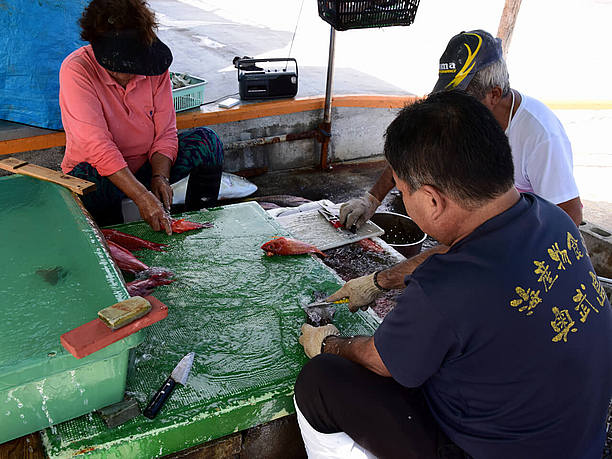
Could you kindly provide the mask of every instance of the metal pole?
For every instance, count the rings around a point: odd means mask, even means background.
[[[331,27],[330,39],[329,52],[327,72],[326,91],[324,118],[324,123],[331,123],[332,94],[333,77],[334,67],[335,43],[335,29]]]
[[[242,141],[238,141],[224,145],[224,150],[235,150],[258,146],[279,143],[283,142],[319,138],[319,130],[312,130],[299,133],[294,133],[250,139]]]
[[[328,148],[331,135],[331,121],[332,99],[332,89],[334,65],[335,43],[335,29],[330,26],[330,41],[328,63],[327,72],[326,91],[324,113],[324,120],[320,127],[321,132],[324,137],[321,147],[321,162],[320,167],[324,170],[328,168],[327,161]]]

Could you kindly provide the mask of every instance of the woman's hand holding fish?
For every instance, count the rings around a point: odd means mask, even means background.
[[[165,210],[169,211],[172,203],[173,193],[170,183],[167,177],[163,175],[158,174],[153,176],[151,180],[151,190],[154,195],[160,200]]]
[[[363,310],[367,310],[369,304],[372,302],[384,291],[377,287],[374,281],[375,274],[370,274],[370,275],[359,277],[348,281],[337,291],[326,299],[326,301],[336,301],[347,297],[349,300],[348,306],[350,311],[354,313],[360,308]]]
[[[149,225],[154,231],[164,230],[168,235],[172,234],[170,217],[168,213],[163,207],[161,203],[154,194],[150,192],[147,192],[142,194],[136,203],[138,207],[141,216]]]

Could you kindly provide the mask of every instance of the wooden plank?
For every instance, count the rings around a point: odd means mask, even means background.
[[[190,112],[177,115],[177,129],[184,129],[208,125],[220,124],[251,119],[317,110],[322,110],[324,106],[324,97],[308,97],[299,99],[288,99],[241,105],[230,109],[201,112]],[[406,105],[417,101],[418,97],[410,95],[345,95],[333,97],[333,107],[386,108],[402,108]]]
[[[55,183],[65,187],[78,194],[82,195],[93,191],[97,188],[94,183],[53,170],[40,166],[32,164],[16,158],[12,157],[0,160],[0,168],[11,172],[20,174]]]
[[[312,98],[294,99],[289,99],[258,103],[240,105],[230,109],[204,112],[190,112],[182,114],[177,114],[177,128],[181,129],[246,120],[316,110],[322,110],[324,105],[324,100],[321,96]]]
[[[406,106],[414,103],[423,97],[408,95],[343,95],[333,97],[333,107],[374,108],[402,109]]]
[[[324,101],[323,97],[310,97],[312,98],[291,99],[259,103],[247,104],[227,110],[193,111],[177,114],[177,129],[183,129],[260,118],[268,116],[278,116],[286,114],[323,109]],[[419,99],[419,97],[407,95],[343,95],[333,97],[333,107],[382,108],[400,108]],[[0,141],[0,155],[13,154],[65,145],[65,134],[61,132],[38,136]],[[544,102],[552,109],[574,109],[595,110],[612,109],[612,100],[583,100],[569,101],[556,101]],[[505,38],[504,47],[509,44],[509,38]]]
[[[215,459],[238,458],[241,452],[242,438],[242,433],[236,433],[225,437],[198,445],[182,451],[168,455],[163,457],[163,459]]]
[[[505,4],[500,21],[498,29],[497,36],[502,39],[503,55],[506,56],[509,48],[516,20],[522,0],[505,0]]]
[[[40,433],[36,432],[2,444],[0,446],[0,459],[42,459],[46,458],[40,437]]]
[[[54,133],[8,140],[4,140],[0,141],[0,155],[14,154],[21,152],[46,149],[61,146],[65,146],[66,142],[65,132],[56,132]]]

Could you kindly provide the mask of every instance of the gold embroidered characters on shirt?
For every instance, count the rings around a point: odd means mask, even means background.
[[[577,330],[576,328],[572,328],[575,323],[571,317],[567,309],[560,310],[556,307],[552,307],[552,311],[555,316],[554,320],[550,322],[552,328],[557,334],[552,339],[553,342],[560,342],[562,338],[564,342],[567,342],[567,336],[569,332],[575,333]]]
[[[533,315],[537,307],[545,298],[555,285],[563,286],[564,280],[556,284],[559,279],[561,272],[569,272],[573,268],[577,269],[579,265],[578,261],[585,256],[586,252],[581,242],[571,233],[567,231],[567,249],[558,242],[553,242],[547,250],[548,255],[552,261],[557,263],[556,267],[557,271],[545,260],[534,260],[534,273],[538,277],[532,281],[542,285],[543,289],[536,289],[533,285],[528,287],[516,286],[515,291],[516,296],[510,299],[509,304],[527,317]],[[579,323],[585,324],[591,311],[599,312],[598,308],[603,306],[608,297],[595,272],[589,271],[592,286],[596,295],[594,301],[591,291],[583,283],[579,283],[579,288],[575,289],[575,294],[569,294],[575,305],[574,309],[579,315]],[[578,331],[577,323],[570,312],[571,308],[565,309],[553,306],[551,310],[554,315],[554,320],[550,322],[551,326],[556,334],[552,338],[552,342],[567,342],[569,333],[574,333]]]
[[[533,262],[537,267],[534,271],[535,274],[539,274],[540,276],[537,281],[543,283],[546,292],[550,291],[553,285],[558,278],[558,275],[552,276],[549,265],[546,264],[545,261],[535,261]]]
[[[596,274],[590,271],[589,270],[589,274],[591,277],[592,281],[592,285],[597,295],[597,300],[599,304],[603,307],[606,299],[606,293],[603,286],[600,282]]]
[[[520,287],[516,287],[515,291],[519,297],[518,299],[514,299],[510,301],[510,306],[515,307],[520,306],[523,302],[527,302],[517,310],[521,312],[527,311],[526,316],[533,314],[533,310],[542,300],[539,296],[540,290],[533,291],[529,288],[526,290]]]
[[[572,297],[573,301],[578,304],[575,308],[576,311],[579,311],[581,317],[580,321],[584,323],[591,309],[595,310],[595,312],[599,313],[599,310],[594,307],[589,301],[585,293],[586,288],[584,284],[580,284],[580,289],[576,289],[577,294]]]
[[[578,241],[570,232],[567,232],[567,248],[573,252],[576,258],[576,260],[580,260],[584,255],[579,246]]]
[[[551,248],[548,249],[548,253],[550,257],[553,261],[559,262],[557,269],[560,270],[566,270],[566,265],[571,265],[571,262],[568,256],[568,253],[566,249],[561,250],[558,243],[554,243]]]

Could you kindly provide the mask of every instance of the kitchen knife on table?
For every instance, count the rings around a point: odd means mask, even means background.
[[[185,385],[194,361],[194,352],[191,352],[184,356],[174,369],[171,374],[166,380],[162,386],[151,400],[143,412],[144,416],[150,419],[154,419],[166,401],[170,396],[177,383],[183,385]]]

